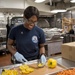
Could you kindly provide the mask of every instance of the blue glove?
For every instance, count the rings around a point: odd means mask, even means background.
[[[45,64],[46,63],[46,59],[45,55],[41,55],[41,59],[40,57],[41,61],[41,63]]]
[[[23,55],[18,52],[17,51],[14,55],[14,57],[15,57],[17,61],[22,62],[26,61],[27,63],[27,59],[25,59]]]

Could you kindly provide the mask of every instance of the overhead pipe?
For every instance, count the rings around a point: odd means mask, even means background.
[[[50,4],[51,6],[52,4],[52,0],[49,0]]]

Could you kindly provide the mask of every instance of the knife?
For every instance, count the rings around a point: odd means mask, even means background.
[[[38,69],[38,67],[36,63],[36,67],[32,66],[32,65],[28,65],[30,68]],[[25,64],[27,65],[29,63],[29,61],[26,61],[22,59],[24,62],[22,63],[24,65]],[[27,64],[26,63],[27,63]]]

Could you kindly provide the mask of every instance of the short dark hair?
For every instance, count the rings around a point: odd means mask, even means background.
[[[28,19],[34,15],[38,18],[39,18],[39,12],[37,8],[33,6],[31,6],[27,7],[24,11],[24,16],[27,20]]]

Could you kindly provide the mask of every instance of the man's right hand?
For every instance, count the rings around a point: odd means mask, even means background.
[[[23,55],[18,52],[17,51],[14,55],[14,57],[15,57],[17,61],[22,62],[26,61],[27,63],[27,59],[25,59]]]

